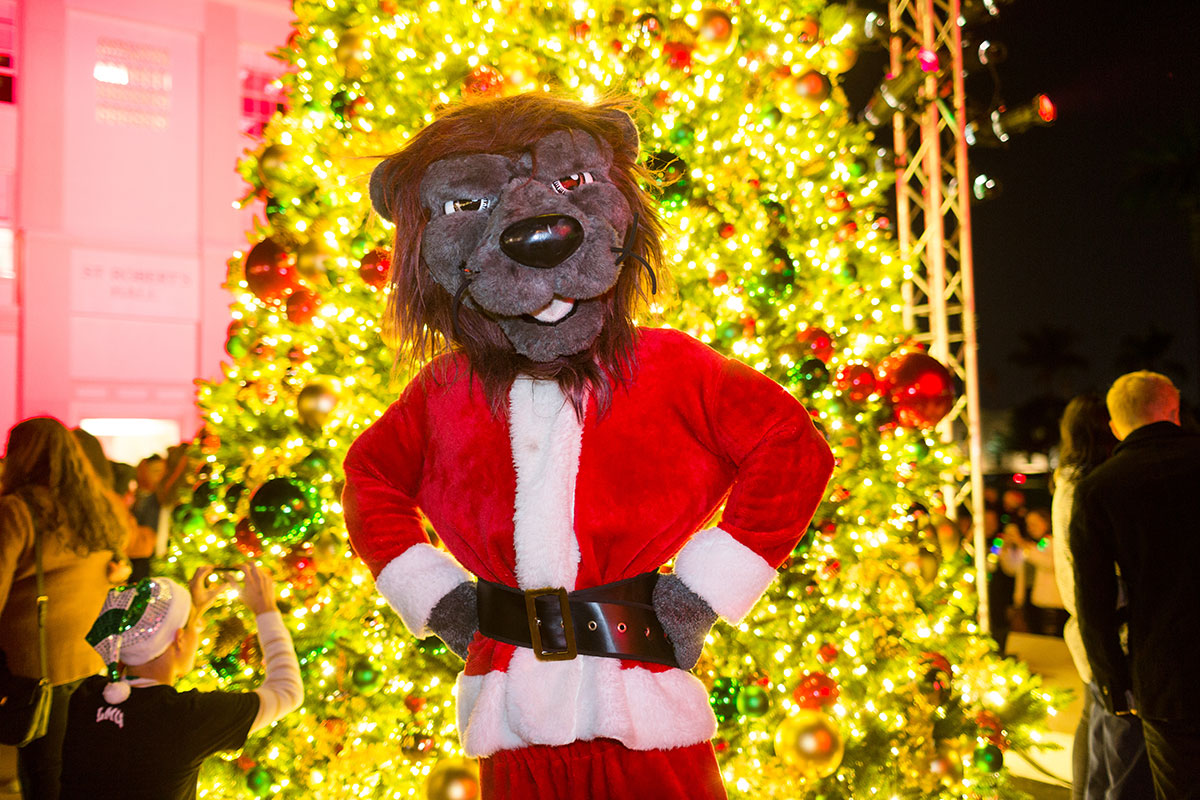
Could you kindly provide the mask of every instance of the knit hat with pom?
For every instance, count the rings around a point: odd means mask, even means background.
[[[110,590],[99,615],[86,637],[87,641],[101,656],[105,662],[110,680],[103,693],[108,702],[118,704],[129,697],[131,687],[122,677],[122,665],[135,666],[147,663],[165,652],[174,639],[175,633],[185,625],[192,608],[190,591],[169,577],[144,578],[136,584]]]

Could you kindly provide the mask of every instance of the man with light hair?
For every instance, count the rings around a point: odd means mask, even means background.
[[[1077,486],[1069,536],[1075,560],[1077,620],[1101,699],[1112,714],[1135,714],[1140,718],[1158,800],[1200,798],[1200,614],[1200,452],[1200,434],[1179,427],[1179,390],[1163,375],[1142,370],[1119,377],[1106,396],[1113,432],[1119,442],[1111,458],[1088,474]],[[1118,612],[1119,583],[1127,588],[1127,606]],[[1128,618],[1128,656],[1122,646],[1120,628]]]

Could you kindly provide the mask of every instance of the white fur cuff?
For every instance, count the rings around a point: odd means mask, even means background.
[[[759,555],[719,528],[710,528],[696,534],[679,552],[675,561],[674,572],[686,586],[702,598],[724,619],[735,624],[743,619],[776,576],[776,570]]]
[[[432,609],[443,597],[460,584],[471,579],[471,575],[448,554],[428,543],[418,543],[388,563],[375,578],[376,588],[398,614],[408,629],[419,638],[427,637],[432,633],[427,626]]]

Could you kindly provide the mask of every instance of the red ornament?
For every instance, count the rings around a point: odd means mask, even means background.
[[[810,356],[825,362],[832,356],[834,348],[831,335],[824,330],[816,327],[809,327],[797,333],[796,339],[808,353]]]
[[[736,229],[732,223],[726,223],[721,225],[718,232],[721,238],[728,239],[735,235]]]
[[[418,713],[423,710],[427,703],[427,698],[415,695],[408,695],[404,701],[407,708],[414,713]]]
[[[588,35],[591,29],[590,24],[585,21],[577,21],[572,24],[570,32],[571,38],[576,41],[583,41]]]
[[[303,543],[295,547],[283,558],[283,562],[290,572],[289,580],[293,587],[302,588],[311,588],[317,578],[313,547],[310,543]]]
[[[822,645],[818,652],[818,659],[824,663],[832,663],[837,657],[839,653],[839,650],[834,644],[827,643]]]
[[[836,559],[829,559],[824,562],[821,568],[822,577],[826,579],[831,579],[837,575],[840,571],[840,561]]]
[[[850,209],[850,201],[847,193],[842,190],[837,190],[826,196],[825,201],[827,208],[832,211],[841,212]]]
[[[235,543],[239,551],[248,556],[255,557],[262,555],[263,549],[258,535],[253,529],[248,519],[241,519],[235,527]]]
[[[814,42],[818,39],[819,33],[819,26],[816,18],[809,16],[800,21],[798,38],[801,43],[809,43]]]
[[[690,70],[692,62],[692,47],[683,43],[677,42],[668,42],[663,45],[663,52],[666,56],[668,65],[673,68],[686,71]]]
[[[718,270],[709,277],[709,284],[714,287],[718,287],[726,285],[729,281],[729,277],[727,272],[723,270]]]
[[[857,222],[851,221],[845,224],[840,228],[835,237],[840,242],[844,242],[849,240],[857,233],[858,227]]]
[[[278,303],[298,286],[298,276],[292,265],[290,256],[277,242],[268,238],[255,245],[248,254],[245,266],[245,280],[251,292],[265,303]]]
[[[321,304],[320,299],[312,290],[301,288],[293,292],[288,298],[286,304],[286,315],[289,321],[296,325],[305,324],[311,321]]]
[[[950,662],[944,655],[933,652],[922,652],[921,657],[922,663],[927,664],[947,674],[948,675],[952,673],[952,667]]]
[[[294,346],[288,350],[287,355],[288,360],[293,363],[300,363],[308,360],[308,356],[302,348]]]
[[[903,426],[917,428],[932,428],[952,409],[955,400],[952,376],[947,368],[931,356],[918,351],[909,351],[893,355],[881,362],[878,372],[878,392],[890,400],[898,423]]]
[[[653,97],[653,102],[656,108],[660,110],[668,108],[671,104],[672,100],[672,96],[670,92],[666,90],[658,90]]]
[[[876,380],[874,371],[867,365],[858,363],[843,365],[838,371],[834,379],[834,386],[851,402],[860,403],[866,400],[876,389]]]
[[[824,673],[818,671],[805,674],[793,691],[793,698],[800,707],[808,709],[819,709],[832,704],[838,699],[840,692],[837,682]]]
[[[374,288],[379,288],[387,282],[389,276],[391,264],[391,256],[388,250],[376,249],[366,254],[360,263],[359,274],[363,281]]]
[[[464,85],[464,94],[476,96],[483,96],[496,93],[504,83],[503,75],[493,67],[486,65],[478,65],[466,77]]]

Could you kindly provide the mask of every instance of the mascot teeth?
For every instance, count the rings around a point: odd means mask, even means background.
[[[563,319],[574,307],[575,301],[570,298],[561,298],[556,296],[548,305],[531,315],[537,320],[544,323],[554,323]]]

